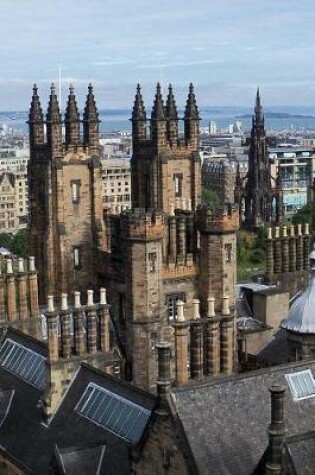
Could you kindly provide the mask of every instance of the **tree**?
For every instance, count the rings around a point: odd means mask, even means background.
[[[19,257],[27,258],[28,254],[28,247],[27,230],[23,229],[19,231],[13,236],[11,248],[11,252]]]
[[[312,206],[309,202],[309,204],[304,205],[301,209],[297,211],[295,215],[293,216],[291,221],[294,225],[299,224],[309,223],[311,226],[312,222]]]
[[[13,235],[9,233],[0,233],[0,247],[3,247],[9,250],[11,250],[12,245]]]
[[[215,205],[220,203],[220,201],[219,197],[215,191],[206,188],[202,188],[202,202],[204,203],[213,204]]]

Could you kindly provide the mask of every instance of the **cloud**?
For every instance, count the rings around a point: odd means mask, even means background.
[[[201,65],[213,64],[224,63],[224,59],[201,59],[199,60],[189,60],[180,62],[164,63],[160,63],[141,65],[138,66],[139,69],[153,69],[170,68],[185,67]]]

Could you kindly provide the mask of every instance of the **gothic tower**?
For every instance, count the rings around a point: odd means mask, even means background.
[[[147,135],[146,116],[144,105],[139,85],[138,85],[132,114],[133,148],[133,155],[131,163],[133,189],[132,194],[132,208],[150,208],[163,210],[167,214],[173,209],[195,209],[201,198],[201,189],[200,184],[201,176],[200,157],[198,152],[199,138],[199,125],[200,119],[192,83],[190,86],[184,118],[184,136],[179,136],[179,122],[175,100],[172,88],[170,85],[165,107],[160,84],[158,84],[149,123],[150,127],[150,136]]]
[[[95,275],[96,253],[98,249],[105,249],[106,245],[102,212],[101,169],[99,156],[98,117],[92,88],[90,84],[84,114],[84,136],[82,141],[80,131],[80,119],[73,87],[71,85],[65,116],[65,138],[62,133],[62,121],[55,86],[52,85],[45,123],[35,85],[34,89],[29,117],[30,135],[29,190],[30,198],[30,244],[31,252],[35,257],[40,276],[39,285],[40,301],[44,302],[47,294],[52,294],[58,299],[63,292],[68,293],[73,290],[80,290],[94,285]],[[44,124],[47,132],[45,137]]]
[[[282,219],[282,193],[281,186],[279,179],[274,180],[271,176],[270,164],[268,156],[266,141],[266,135],[264,123],[264,116],[258,88],[252,121],[251,138],[248,165],[248,173],[243,181],[237,175],[235,194],[235,201],[239,204],[240,212],[240,221],[245,227],[253,229],[257,228],[267,222],[274,222],[279,223]],[[244,221],[242,214],[244,210]]]

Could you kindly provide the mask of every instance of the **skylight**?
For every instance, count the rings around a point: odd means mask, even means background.
[[[137,443],[141,437],[150,416],[150,411],[120,396],[90,382],[75,409],[79,413],[112,432],[116,435],[132,443]]]
[[[28,383],[40,389],[45,388],[45,357],[9,339],[7,339],[4,343],[0,350],[0,366],[24,380]]]
[[[285,375],[291,391],[292,396],[295,401],[313,397],[315,396],[315,381],[312,373],[310,369],[299,372]]]

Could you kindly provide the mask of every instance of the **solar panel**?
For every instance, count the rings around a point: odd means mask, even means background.
[[[315,382],[314,378],[310,369],[299,372],[285,375],[290,387],[291,393],[294,399],[294,400],[298,400],[307,398],[315,396]]]
[[[37,353],[15,342],[10,339],[6,339],[0,350],[0,366],[40,389],[45,388],[45,358]]]
[[[108,390],[92,383],[89,383],[75,409],[79,413],[112,432],[116,435],[132,443],[137,443],[141,437],[150,416],[150,411],[119,395],[115,394]]]

